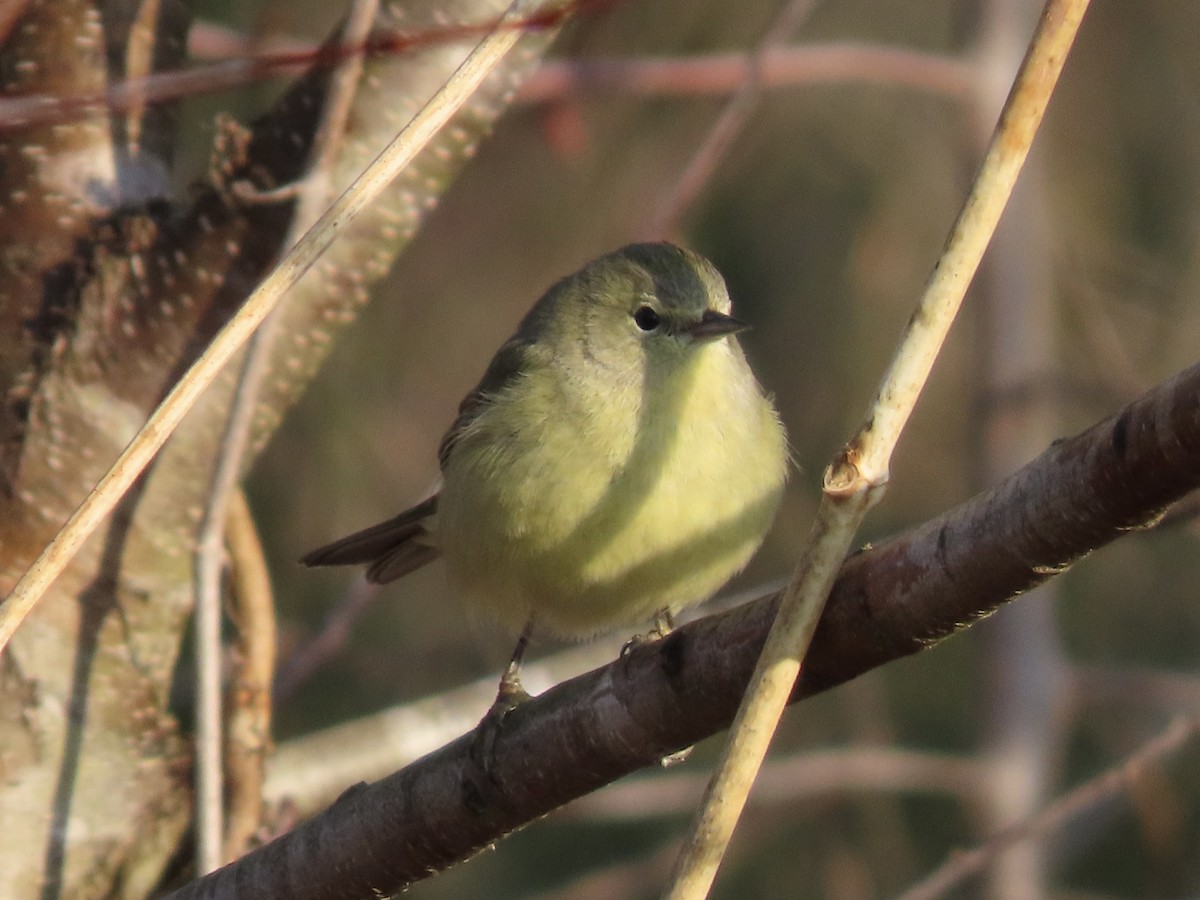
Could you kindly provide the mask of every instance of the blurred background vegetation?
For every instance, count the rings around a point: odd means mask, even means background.
[[[1028,459],[1055,436],[1074,433],[1198,358],[1200,329],[1200,6],[1188,0],[1094,1],[1039,139],[1023,202],[1008,217],[1016,242],[996,247],[897,452],[887,497],[868,519],[863,541],[879,540],[948,509]],[[710,256],[727,277],[738,314],[755,326],[743,341],[763,383],[777,396],[797,466],[773,535],[735,588],[788,574],[809,529],[824,465],[857,425],[965,192],[999,99],[979,74],[997,17],[1016,16],[1026,40],[1039,5],[1018,0],[909,0],[816,2],[789,43],[818,48],[868,43],[961,62],[963,90],[918,89],[866,70],[837,79],[766,88],[728,154],[680,220],[672,237]],[[303,571],[294,562],[303,551],[401,510],[436,480],[436,447],[460,400],[527,307],[555,279],[590,258],[638,237],[719,115],[727,96],[658,95],[586,90],[510,110],[349,332],[257,465],[248,487],[273,570],[284,658],[318,631],[357,577],[346,571]],[[1200,707],[1197,526],[1186,522],[1121,540],[1055,581],[1055,593],[1029,598],[931,652],[884,668],[790,711],[773,749],[778,759],[859,747],[901,748],[985,761],[1024,741],[1042,752],[1008,757],[1036,770],[1035,808],[1135,751],[1177,712]],[[951,790],[837,789],[753,807],[744,822],[713,896],[866,898],[896,894],[957,849],[981,842],[1000,820]],[[448,594],[439,565],[384,589],[360,612],[343,647],[278,706],[278,741],[497,673],[510,648]],[[1038,840],[1045,882],[995,879],[993,895],[1020,896],[1033,883],[1060,897],[1200,895],[1200,761],[1195,750],[1142,774],[1133,790]],[[410,893],[422,897],[656,897],[688,811],[592,813],[585,801]],[[553,54],[561,59],[687,57],[752,50],[780,10],[776,1],[661,0],[595,6],[564,31]],[[201,2],[199,18],[263,37],[318,40],[341,12],[339,4]],[[266,84],[248,92],[190,100],[197,161],[207,152],[212,109],[222,106],[248,120],[279,87]],[[1005,377],[1005,335],[1048,350],[1015,378]],[[706,774],[719,744],[712,740],[667,774]],[[1022,440],[1009,432],[1032,420],[1044,423]]]

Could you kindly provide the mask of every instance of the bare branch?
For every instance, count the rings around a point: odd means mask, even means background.
[[[975,759],[885,747],[859,746],[821,752],[805,753],[771,761],[764,765],[748,803],[757,807],[792,803],[845,792],[913,793],[946,795],[963,802],[977,802],[986,793],[989,765]],[[690,773],[660,773],[619,784],[578,801],[569,809],[575,818],[607,821],[627,821],[686,814],[693,810],[701,797],[706,779],[702,774]]]
[[[822,499],[810,538],[781,601],[778,614],[737,715],[728,740],[665,896],[674,900],[694,900],[707,896],[744,804],[805,658],[838,568],[868,510],[881,496],[888,480],[891,455],[921,393],[1010,196],[1054,90],[1089,0],[1048,0],[971,188],[859,431],[835,457],[824,474]]]
[[[228,513],[250,445],[261,387],[268,370],[276,318],[270,315],[248,341],[229,408],[205,506],[197,552],[197,728],[197,864],[199,871],[210,871],[224,862],[223,783],[220,747],[221,710],[220,697],[220,579]],[[291,249],[317,220],[330,199],[330,176],[362,70],[362,56],[356,55],[346,60],[330,79],[330,88],[311,152],[312,159],[284,246]],[[347,45],[363,44],[379,7],[376,0],[357,0],[338,38]],[[271,681],[269,670],[259,688],[269,693]],[[243,501],[239,512],[250,515]]]
[[[565,682],[517,708],[504,723],[486,774],[472,755],[469,733],[380,782],[354,787],[320,816],[237,862],[174,893],[175,900],[228,896],[335,898],[394,892],[486,847],[505,835],[568,802],[728,726],[771,625],[778,599],[770,598],[685,625],[657,644],[639,647],[607,666]],[[1153,522],[1172,501],[1200,485],[1200,369],[1199,364],[1159,386],[1118,414],[1073,438],[1061,441],[996,487],[906,535],[850,556],[837,580],[792,699],[811,696],[888,662],[926,649],[1130,530]]]

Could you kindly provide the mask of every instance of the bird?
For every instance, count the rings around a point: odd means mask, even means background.
[[[773,402],[754,376],[736,336],[749,326],[733,316],[726,283],[710,260],[672,243],[634,243],[597,258],[547,289],[495,355],[479,383],[465,398],[439,448],[440,490],[401,514],[312,551],[300,560],[307,566],[365,565],[367,581],[387,584],[442,556],[452,583],[471,606],[520,637],[500,683],[497,703],[526,698],[520,679],[520,663],[532,634],[578,639],[652,620],[663,634],[678,611],[706,599],[748,563],[773,523],[788,474],[789,454],[786,434]]]

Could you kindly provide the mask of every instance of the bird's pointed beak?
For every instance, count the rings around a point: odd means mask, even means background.
[[[744,331],[750,328],[748,324],[734,317],[712,310],[706,310],[700,320],[690,325],[684,330],[694,341],[707,342]]]

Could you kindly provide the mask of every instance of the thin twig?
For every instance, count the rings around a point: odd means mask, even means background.
[[[727,96],[740,90],[755,70],[762,89],[775,89],[807,84],[858,81],[889,87],[907,87],[957,99],[967,98],[971,88],[970,66],[959,57],[853,41],[829,41],[817,46],[775,46],[765,53],[728,52],[685,57],[556,59],[544,61],[519,89],[515,102],[536,104],[555,101],[583,92],[633,96]],[[227,28],[200,21],[189,31],[189,50],[192,58],[228,61],[232,56],[245,65],[244,78],[252,75],[247,57],[256,48],[248,38]],[[275,39],[268,55],[297,57],[317,52],[317,46],[299,40]],[[192,77],[192,72],[157,75],[153,91],[172,91],[171,75]],[[226,82],[237,73],[218,73]],[[203,75],[204,67],[193,71]]]
[[[956,853],[927,877],[904,893],[898,900],[932,900],[942,896],[969,877],[978,873],[999,855],[1015,845],[1057,830],[1073,818],[1134,785],[1149,767],[1180,751],[1200,733],[1200,720],[1178,718],[1162,733],[1117,766],[1088,781],[1064,795],[1035,815],[997,834],[984,844],[970,851]]]
[[[483,38],[499,29],[520,34],[528,30],[546,30],[558,27],[579,10],[598,0],[576,0],[572,3],[556,2],[533,8],[527,0],[526,13],[473,23],[440,24],[416,32],[394,31],[377,34],[370,41],[356,45],[306,46],[300,49],[257,54],[244,58],[229,59],[191,69],[155,73],[146,77],[114,83],[102,90],[67,94],[33,94],[0,98],[0,128],[14,128],[70,121],[98,111],[105,114],[122,113],[151,104],[171,101],[307,71],[315,66],[332,67],[347,57],[366,53],[396,55]],[[5,13],[0,5],[0,22]]]
[[[660,239],[670,235],[682,214],[690,206],[725,156],[756,106],[761,94],[764,60],[768,53],[782,46],[810,13],[816,0],[789,0],[759,43],[748,56],[747,76],[723,109],[701,145],[695,152],[681,175],[661,198],[644,230],[650,239]]]
[[[266,756],[271,746],[271,687],[276,655],[276,621],[270,578],[253,518],[244,494],[239,490],[231,498],[225,532],[230,562],[231,586],[231,617],[237,627],[238,652],[237,669],[232,681],[225,744],[225,759],[228,776],[228,818],[222,855],[225,861],[237,858],[247,849],[263,820],[263,790]]]
[[[1132,358],[1127,342],[1128,334],[1123,334],[1106,307],[1100,291],[1083,279],[1074,279],[1061,294],[1074,316],[1074,323],[1078,329],[1078,334],[1087,348],[1089,358],[1096,361],[1087,375],[1103,384],[1107,391],[1123,402],[1145,391],[1148,379],[1138,369]]]
[[[377,595],[380,588],[361,577],[353,580],[340,599],[330,607],[317,632],[293,650],[281,665],[275,680],[274,691],[277,702],[284,703],[323,665],[338,654],[345,646],[354,624]]]
[[[530,104],[548,102],[584,92],[647,97],[725,96],[740,90],[756,69],[760,87],[767,90],[817,84],[853,82],[877,84],[887,88],[906,87],[963,101],[970,94],[970,69],[961,59],[900,48],[854,42],[832,42],[816,46],[777,47],[763,54],[755,63],[746,53],[727,53],[681,58],[550,60],[543,63],[518,92],[517,101]]]
[[[294,246],[319,218],[331,199],[330,175],[342,144],[353,101],[361,79],[364,61],[362,54],[354,54],[344,59],[332,75],[321,118],[314,138],[311,165],[299,187],[297,204],[284,245],[285,249]],[[274,319],[272,315],[250,339],[230,414],[228,441],[223,446],[232,473],[237,473],[250,437],[254,411],[263,381],[267,374],[274,337]],[[342,31],[341,40],[344,45],[357,46],[365,43],[378,13],[379,0],[355,0]],[[225,862],[235,857],[253,831],[248,813],[236,826],[232,821],[225,838]],[[244,798],[240,808],[248,809],[252,806],[260,812],[263,806],[261,790],[264,779],[260,757],[253,779],[239,788],[244,792],[254,791],[256,796]],[[272,653],[272,666],[255,679],[268,708],[274,671],[274,658]],[[231,743],[227,756],[232,757],[238,735],[231,715],[229,738]],[[232,813],[237,793],[231,785],[230,802]],[[250,702],[258,695],[253,690],[245,695]],[[256,719],[252,707],[247,718]]]
[[[221,624],[220,581],[223,548],[219,542],[214,550],[201,541],[197,548],[195,577],[197,594],[194,621],[194,643],[196,659],[196,703],[194,712],[195,734],[193,741],[195,792],[196,865],[200,872],[212,871],[222,864],[223,807],[224,785],[222,770]],[[211,568],[205,561],[212,559]]]
[[[332,187],[330,178],[337,153],[341,146],[352,104],[362,75],[363,58],[360,53],[346,58],[333,74],[321,120],[316,131],[312,154],[313,161],[298,191],[298,200],[284,247],[294,246],[319,217],[329,202]],[[269,318],[249,342],[231,414],[231,430],[236,417],[238,426],[237,457],[239,462],[249,439],[254,407],[267,370],[273,338],[273,318]],[[364,45],[378,12],[378,0],[355,0],[342,32],[341,43],[350,46]]]
[[[1117,667],[1076,665],[1069,674],[1076,702],[1104,709],[1120,705],[1143,712],[1152,708],[1156,713],[1165,711],[1182,712],[1200,719],[1200,678],[1193,674],[1135,667]]]
[[[289,47],[286,51],[261,57],[227,59],[186,70],[153,73],[144,78],[115,82],[101,92],[68,97],[40,94],[0,98],[0,130],[69,121],[99,110],[122,113],[131,109],[226,90],[304,71],[312,64],[315,46]],[[522,87],[514,100],[521,103],[543,103],[581,92],[614,93],[623,96],[724,96],[737,91],[747,80],[750,64],[745,53],[729,53],[686,58],[568,60],[545,62]],[[761,86],[767,90],[814,84],[853,82],[878,84],[886,88],[906,87],[959,100],[969,95],[969,72],[962,60],[907,49],[848,42],[778,48],[761,59]],[[361,48],[348,48],[344,53],[361,53]],[[428,43],[447,39],[434,34]]]
[[[242,463],[251,435],[259,391],[268,369],[273,320],[270,316],[249,340],[231,402],[210,485],[197,550],[197,695],[196,754],[197,810],[197,867],[200,872],[212,871],[225,862],[223,847],[227,843],[223,823],[224,780],[222,773],[220,598],[225,527],[231,498],[241,477]],[[315,223],[328,198],[328,173],[341,138],[362,67],[362,54],[348,55],[333,78],[328,101],[314,140],[313,161],[283,248],[290,248]],[[342,34],[344,45],[355,46],[364,43],[378,8],[377,0],[361,0],[354,5]]]
[[[977,759],[881,746],[850,746],[833,750],[800,753],[766,763],[748,801],[751,806],[765,807],[849,792],[907,793],[945,795],[965,804],[978,801],[987,791],[989,765]],[[562,818],[595,821],[635,821],[679,815],[695,808],[706,782],[701,773],[658,773],[623,781],[578,801],[562,812]]]
[[[724,752],[666,894],[671,900],[692,900],[706,896],[795,681],[830,588],[860,522],[887,482],[890,456],[956,314],[1022,166],[1087,5],[1087,0],[1049,0],[968,198],[858,436],[835,458],[824,478],[824,494],[810,544],[787,591],[743,701]]]
[[[498,27],[485,37],[441,88],[376,159],[337,200],[280,264],[272,271],[158,407],[135,438],[17,584],[0,609],[0,652],[36,603],[159,450],[197,399],[285,294],[316,261],[355,216],[380,195],[390,182],[440,130],[522,35],[518,27],[502,27],[514,21],[524,2],[515,0]]]

